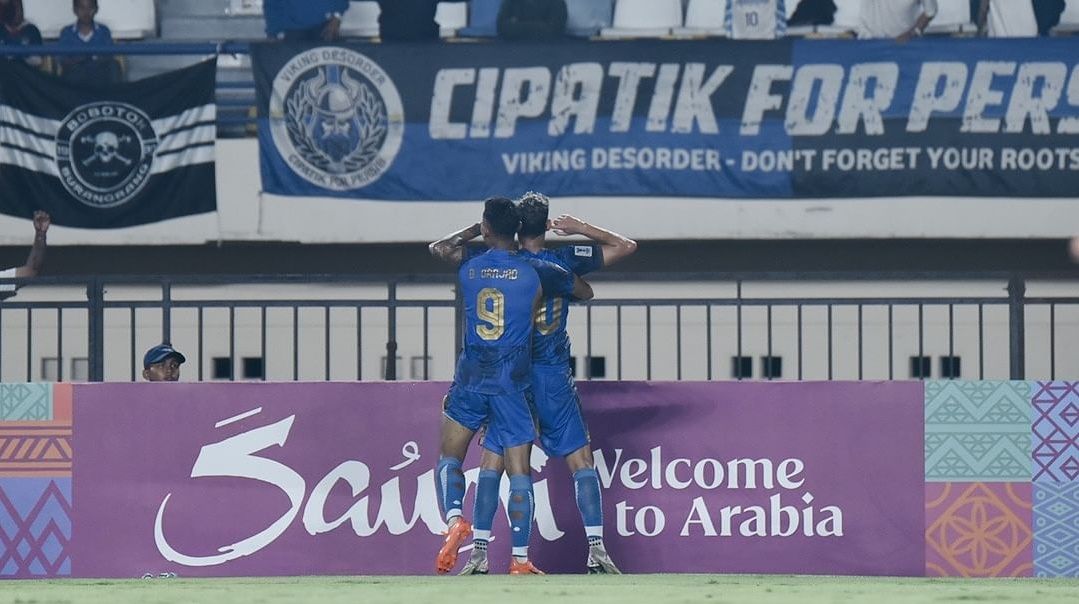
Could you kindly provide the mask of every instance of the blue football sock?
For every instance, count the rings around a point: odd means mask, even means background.
[[[451,520],[462,515],[461,508],[465,493],[465,482],[461,460],[449,457],[442,457],[439,461],[436,472],[436,483],[440,508],[448,524]]]
[[[518,557],[527,557],[527,553],[534,513],[534,500],[532,479],[530,475],[512,475],[510,479],[510,486],[509,501],[507,506],[512,534],[512,555]]]
[[[579,470],[573,474],[577,506],[578,506],[590,545],[601,542],[603,534],[603,523],[602,500],[600,483],[597,471],[593,467]]]
[[[481,469],[478,478],[473,521],[474,534],[476,539],[489,540],[494,518],[498,507],[499,492],[501,472],[487,469]]]

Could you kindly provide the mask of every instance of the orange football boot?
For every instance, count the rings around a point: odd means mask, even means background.
[[[448,529],[443,546],[439,550],[436,560],[436,569],[438,574],[448,574],[455,566],[457,561],[459,550],[462,545],[469,537],[472,531],[472,526],[468,521],[461,518]]]
[[[545,575],[545,573],[534,566],[530,560],[527,560],[523,562],[518,562],[515,558],[511,558],[511,563],[509,571],[509,575]]]

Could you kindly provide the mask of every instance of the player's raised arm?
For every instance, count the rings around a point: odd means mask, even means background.
[[[572,291],[571,295],[574,300],[581,301],[591,300],[594,296],[593,290],[590,284],[577,275],[574,275],[573,291]]]
[[[51,222],[51,218],[48,213],[39,210],[34,213],[33,218],[33,222],[35,230],[35,236],[33,244],[25,265],[16,269],[16,277],[33,277],[37,276],[43,267],[47,245],[46,242],[46,234]]]
[[[564,214],[551,221],[551,227],[558,235],[582,235],[600,244],[603,257],[603,267],[610,266],[634,253],[637,248],[637,243],[633,240],[603,228],[589,224],[571,215]]]
[[[569,296],[578,301],[586,301],[594,298],[594,293],[589,283],[585,281],[579,276],[552,262],[533,258],[528,260],[540,277],[541,293],[545,297]]]
[[[454,265],[458,265],[463,261],[466,243],[478,237],[483,233],[479,222],[450,234],[436,241],[429,244],[429,252],[435,258]]]

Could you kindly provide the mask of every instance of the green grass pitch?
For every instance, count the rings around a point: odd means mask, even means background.
[[[363,604],[435,602],[449,604],[469,602],[511,603],[614,604],[702,602],[712,604],[784,604],[872,604],[986,602],[1079,603],[1079,579],[910,579],[842,577],[698,575],[667,575],[586,576],[566,575],[539,577],[311,577],[288,579],[166,579],[111,581],[62,580],[5,582],[0,588],[0,603],[38,604],[81,603],[207,603],[258,602],[267,604],[305,602]]]

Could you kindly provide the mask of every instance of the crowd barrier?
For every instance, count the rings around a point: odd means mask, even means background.
[[[589,382],[580,384],[603,488],[607,548],[627,572],[791,573],[914,576],[1079,576],[1079,382],[679,382]],[[9,578],[72,577],[133,577],[172,571],[184,577],[431,573],[444,526],[437,509],[433,475],[444,383],[257,383],[149,384],[0,384],[0,576]],[[568,470],[538,450],[533,455],[537,516],[532,541],[533,560],[548,572],[583,572],[585,543]],[[500,511],[491,546],[492,572],[504,572],[508,559],[508,523]],[[474,450],[466,462],[470,508],[478,458]]]

